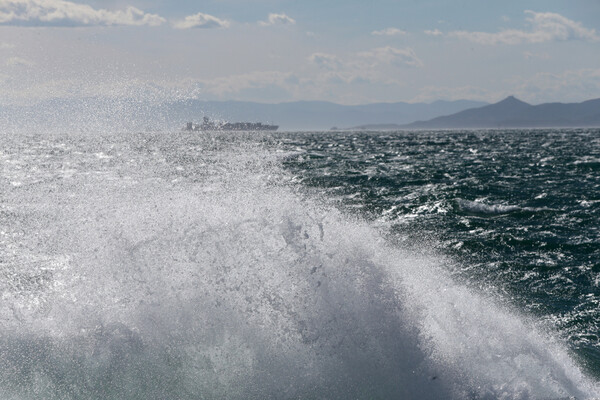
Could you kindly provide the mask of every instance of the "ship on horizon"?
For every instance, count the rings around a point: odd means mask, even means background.
[[[261,122],[237,122],[233,123],[227,122],[213,122],[207,117],[203,117],[203,124],[196,124],[192,122],[187,123],[183,130],[188,131],[276,131],[279,126],[275,125],[262,124]]]

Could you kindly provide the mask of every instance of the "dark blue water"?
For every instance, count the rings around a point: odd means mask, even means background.
[[[600,370],[600,130],[496,130],[492,131],[461,131],[370,133],[353,132],[303,134],[283,141],[288,145],[302,150],[297,156],[288,160],[286,165],[304,185],[325,190],[330,197],[338,198],[342,207],[374,221],[385,221],[396,240],[409,243],[427,240],[440,251],[457,261],[452,272],[459,279],[483,289],[502,292],[521,308],[553,325],[565,336],[598,377]]]
[[[599,358],[598,334],[600,130],[534,131],[436,132],[207,133],[39,132],[2,134],[0,218],[0,399],[590,399],[598,396]]]

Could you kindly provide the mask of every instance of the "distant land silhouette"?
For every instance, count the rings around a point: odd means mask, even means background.
[[[310,130],[326,130],[334,126],[345,127],[362,124],[406,124],[419,119],[424,120],[488,104],[482,102],[465,100],[447,101],[435,101],[431,103],[376,103],[361,105],[344,105],[321,101],[299,101],[274,104],[236,101],[211,101],[192,99],[158,102],[130,99],[114,99],[99,97],[70,99],[51,99],[31,105],[0,105],[0,126],[22,129],[36,129],[40,127],[59,129],[90,130],[101,129],[144,130],[179,130],[188,122],[200,123],[205,116],[215,121],[234,122],[259,122],[279,125],[279,131]]]
[[[214,101],[187,100],[172,103],[167,105],[169,119],[181,121],[199,119],[206,115],[213,119],[228,121],[246,121],[263,122],[280,125],[280,130],[324,130],[335,126],[346,127],[361,124],[374,124],[383,122],[389,124],[406,124],[419,119],[428,119],[488,104],[483,102],[466,100],[446,101],[437,101],[430,103],[407,103],[403,102],[389,103],[376,103],[361,105],[344,105],[321,101],[301,101],[273,104],[233,101],[218,102]]]
[[[555,103],[531,105],[511,96],[495,104],[467,100],[447,101],[437,101],[430,103],[377,103],[361,105],[347,105],[318,101],[300,101],[274,104],[234,101],[207,101],[194,99],[154,102],[132,99],[114,99],[99,97],[48,100],[32,105],[0,105],[0,126],[7,130],[39,129],[37,128],[82,131],[113,129],[126,131],[137,130],[180,130],[188,122],[200,122],[204,116],[217,121],[236,122],[240,121],[257,122],[279,125],[280,131],[311,130],[327,130],[333,127],[342,129],[382,130],[489,128],[585,127],[600,126],[600,99],[571,104]]]
[[[398,129],[448,129],[471,128],[532,128],[555,127],[600,127],[600,99],[589,100],[579,103],[546,103],[538,105],[531,105],[512,96],[505,99],[497,103],[480,107],[464,110],[450,115],[437,117],[426,121],[421,121],[399,126]]]

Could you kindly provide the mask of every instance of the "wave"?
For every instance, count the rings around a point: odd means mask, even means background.
[[[523,210],[523,208],[517,206],[511,205],[489,204],[484,203],[479,201],[472,201],[461,199],[456,199],[456,203],[459,209],[467,213],[480,214],[496,215],[501,214],[506,214]]]
[[[179,168],[192,169],[199,161],[171,153],[156,155],[156,159],[169,161],[144,170],[123,166],[110,178],[88,174],[75,184],[20,189],[42,213],[31,226],[41,228],[47,241],[35,248],[34,261],[27,266],[11,264],[21,280],[7,287],[0,310],[0,397],[8,399],[146,398],[211,399],[327,398],[512,399],[592,398],[599,388],[585,377],[564,346],[532,321],[451,279],[443,267],[450,261],[418,249],[404,249],[388,244],[377,228],[348,216],[304,194],[300,188],[278,182],[288,179],[270,150],[241,143],[221,144],[211,151],[207,142],[194,147],[196,156],[204,158],[202,176],[183,174]],[[125,170],[129,174],[126,186],[120,178]],[[54,189],[52,199],[46,198],[48,188]]]

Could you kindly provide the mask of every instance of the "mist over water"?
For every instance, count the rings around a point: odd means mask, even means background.
[[[299,175],[283,168],[284,161],[302,154],[280,144],[280,136],[176,133],[132,134],[52,133],[34,132],[3,137],[0,251],[0,397],[7,399],[150,398],[191,399],[292,399],[403,399],[519,399],[594,398],[600,391],[597,382],[587,377],[563,340],[532,317],[523,315],[503,299],[477,290],[451,273],[455,260],[417,241],[404,246],[389,239],[387,228],[333,206],[326,194],[318,195],[297,182]],[[477,207],[466,200],[459,207]],[[514,210],[492,209],[494,214]]]

